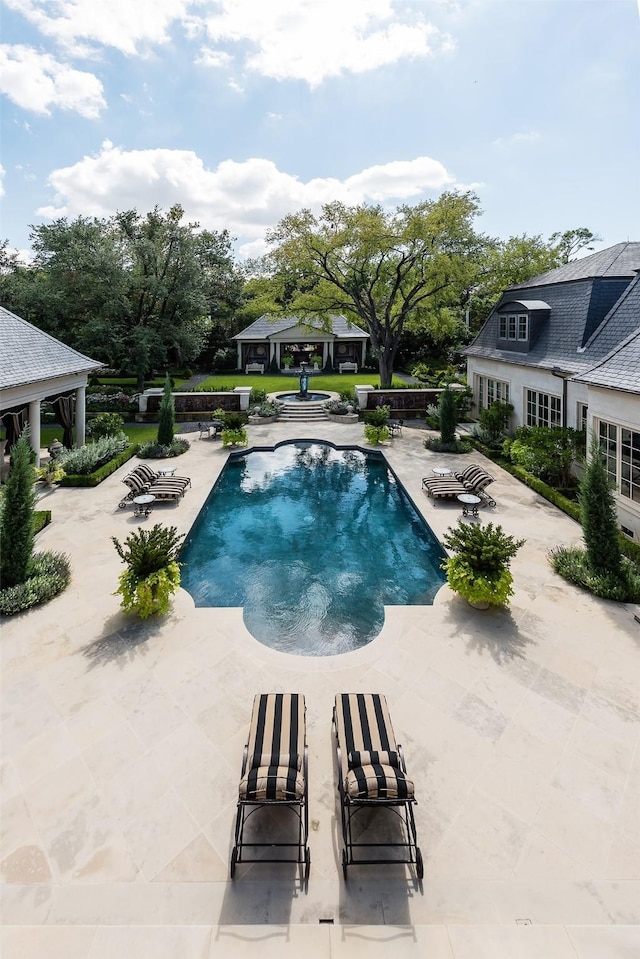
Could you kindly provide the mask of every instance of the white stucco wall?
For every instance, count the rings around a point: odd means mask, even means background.
[[[602,420],[640,432],[640,395],[599,388],[591,386],[588,390],[588,429],[590,437],[594,429],[598,430],[598,423]],[[616,493],[617,512],[620,524],[633,532],[634,541],[640,542],[640,503],[634,503],[629,498]]]

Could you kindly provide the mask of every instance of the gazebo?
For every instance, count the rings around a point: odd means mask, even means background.
[[[0,419],[6,431],[6,446],[9,451],[25,425],[29,424],[30,440],[39,465],[41,404],[45,399],[55,403],[64,431],[63,445],[69,447],[73,446],[73,427],[75,418],[76,443],[79,447],[85,443],[85,400],[88,374],[104,365],[76,351],[3,307],[0,307],[0,349],[2,356],[0,367]]]
[[[260,366],[264,373],[274,363],[280,369],[285,356],[291,357],[293,367],[299,367],[302,362],[309,363],[314,355],[321,357],[322,369],[329,365],[338,369],[342,366],[355,367],[355,372],[365,365],[366,350],[369,334],[348,321],[344,316],[337,314],[331,316],[330,328],[325,327],[318,321],[293,317],[278,317],[265,314],[232,338],[237,342],[238,369]]]

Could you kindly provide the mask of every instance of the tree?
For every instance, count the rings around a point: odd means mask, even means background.
[[[170,377],[167,373],[165,380],[163,395],[159,411],[159,423],[157,433],[157,444],[163,446],[170,447],[174,438],[174,430],[175,412],[173,396]]]
[[[439,421],[442,443],[454,443],[457,424],[457,412],[455,400],[452,389],[447,388],[440,394],[439,409]]]
[[[307,209],[286,217],[266,236],[271,248],[265,262],[273,279],[292,292],[285,311],[302,317],[322,317],[328,325],[331,313],[344,313],[351,322],[364,326],[369,333],[371,349],[378,360],[382,388],[390,386],[400,339],[408,321],[420,322],[429,311],[459,300],[461,290],[470,285],[475,271],[475,259],[484,241],[474,230],[473,223],[479,212],[478,198],[472,193],[447,192],[436,201],[426,201],[413,207],[401,206],[393,213],[386,213],[380,205],[349,207],[339,202],[324,205],[319,219]]]
[[[615,501],[597,438],[594,434],[584,476],[580,485],[580,505],[583,534],[589,565],[594,572],[609,573],[619,576],[621,571],[621,554]]]
[[[583,249],[594,250],[593,243],[601,241],[602,238],[598,235],[591,232],[588,228],[583,227],[565,231],[564,233],[557,232],[551,235],[549,242],[556,250],[561,263],[566,264],[579,252]]]
[[[11,468],[5,484],[0,523],[0,537],[2,544],[0,555],[0,586],[4,589],[24,582],[27,578],[34,547],[33,515],[35,504],[34,482],[35,476],[32,460],[32,452],[27,431],[23,431],[11,452]]]

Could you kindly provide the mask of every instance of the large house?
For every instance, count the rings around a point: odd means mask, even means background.
[[[512,429],[522,425],[566,426],[596,434],[606,455],[607,469],[615,487],[619,521],[626,535],[640,541],[640,242],[626,242],[572,262],[505,291],[474,342],[467,349],[468,382],[472,387],[477,412],[501,398],[514,406]]]
[[[237,342],[238,368],[245,369],[249,366],[262,366],[264,372],[274,363],[280,369],[286,356],[294,367],[299,367],[302,362],[310,363],[312,355],[322,358],[319,364],[323,369],[328,364],[337,369],[355,367],[355,373],[364,365],[369,334],[351,323],[342,315],[332,315],[329,330],[313,320],[300,320],[293,317],[272,317],[265,314],[256,320],[248,327],[233,337]]]

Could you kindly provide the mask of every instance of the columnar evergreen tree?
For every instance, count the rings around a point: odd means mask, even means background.
[[[597,438],[594,435],[584,477],[580,486],[580,503],[583,532],[589,565],[594,572],[609,573],[619,576],[621,569],[621,554],[614,496],[610,485]]]
[[[26,580],[33,551],[34,541],[33,515],[35,506],[34,469],[32,462],[32,453],[27,431],[24,431],[12,449],[11,468],[5,484],[5,489],[0,520],[0,585],[4,588],[20,584]]]
[[[442,443],[454,443],[457,424],[457,411],[453,391],[447,388],[440,394],[439,411],[439,421]]]
[[[175,410],[171,382],[168,373],[165,379],[164,390],[159,412],[159,422],[157,434],[157,441],[159,445],[168,447],[172,444],[174,437]]]

